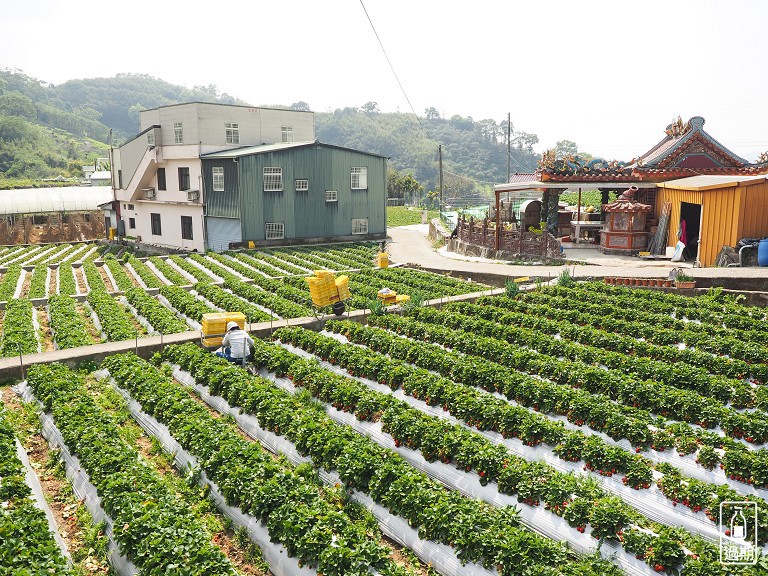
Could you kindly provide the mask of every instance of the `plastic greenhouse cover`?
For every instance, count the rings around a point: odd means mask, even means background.
[[[449,546],[423,539],[418,536],[418,530],[411,527],[406,520],[389,512],[386,508],[375,502],[365,493],[352,490],[350,496],[370,511],[376,518],[383,533],[401,545],[411,549],[424,563],[431,563],[438,572],[446,576],[492,576],[497,574],[473,563],[462,565],[454,549]],[[232,408],[224,398],[210,394],[206,386],[196,383],[192,375],[174,365],[173,377],[180,383],[193,389],[210,406],[219,412],[232,415],[241,429],[271,452],[284,455],[293,465],[311,462],[310,458],[303,456],[289,440],[270,431],[262,429],[254,416],[240,412],[238,408]],[[330,485],[343,484],[337,473],[320,469],[319,474],[323,482]]]
[[[282,544],[271,542],[266,525],[257,518],[242,512],[239,508],[229,506],[215,483],[208,479],[204,472],[200,470],[199,481],[200,486],[209,485],[211,497],[217,508],[237,526],[245,528],[248,532],[252,541],[256,543],[262,551],[272,573],[276,576],[309,576],[317,573],[306,567],[300,567],[296,558],[289,556]],[[130,394],[115,384],[114,380],[110,379],[111,384],[127,400],[127,407],[132,416],[145,431],[160,442],[166,452],[173,455],[175,464],[178,470],[185,472],[199,469],[196,458],[184,449],[172,436],[166,426],[142,411],[140,404],[131,398]],[[104,370],[95,373],[100,376],[107,376],[108,372]]]
[[[584,472],[582,462],[569,462],[559,458],[549,446],[542,444],[531,447],[527,446],[518,438],[505,439],[501,434],[491,431],[481,431],[469,426],[438,407],[431,406],[406,394],[401,388],[393,391],[387,386],[368,379],[350,376],[343,368],[318,359],[303,350],[287,344],[280,345],[297,354],[317,359],[324,368],[337,374],[359,381],[375,391],[390,395],[423,412],[460,426],[484,437],[494,444],[504,446],[512,453],[532,461],[542,461],[561,472],[591,477],[598,481],[608,492],[618,495],[627,503],[651,520],[669,525],[679,525],[714,542],[719,542],[720,535],[717,525],[711,522],[703,512],[695,513],[689,508],[683,506],[673,507],[667,497],[661,492],[656,484],[641,492],[623,484],[618,475],[610,477]]]
[[[368,437],[381,446],[396,452],[417,469],[422,470],[435,480],[468,496],[498,507],[507,506],[514,506],[519,509],[521,522],[530,529],[556,541],[567,541],[574,550],[583,554],[589,554],[597,550],[597,541],[590,536],[591,530],[589,526],[584,533],[579,533],[562,518],[539,507],[532,506],[519,502],[516,497],[499,493],[494,485],[481,486],[478,474],[468,474],[440,461],[429,462],[424,459],[420,452],[402,446],[396,447],[390,435],[383,432],[381,424],[357,420],[353,414],[340,411],[328,405],[324,405],[327,413],[335,421],[351,428],[357,432]],[[600,547],[600,552],[603,557],[613,557],[614,561],[627,573],[639,575],[653,574],[651,567],[625,551],[618,545],[612,547],[605,543]],[[267,374],[268,378],[287,391],[292,392],[296,388],[288,378],[279,378],[272,374]]]
[[[17,456],[24,466],[26,483],[30,488],[35,505],[45,514],[49,529],[66,560],[71,564],[71,557],[65,542],[58,529],[58,526],[52,511],[49,506],[46,499],[41,485],[39,479],[32,468],[26,451],[17,438],[15,440],[17,452]]]
[[[103,509],[96,488],[90,483],[88,475],[81,467],[78,458],[70,452],[63,440],[61,434],[50,415],[42,412],[42,406],[36,399],[25,381],[13,388],[21,396],[24,402],[34,402],[40,409],[40,418],[42,426],[42,433],[51,447],[58,449],[65,466],[65,473],[71,484],[76,497],[83,502],[91,515],[95,524],[105,522],[105,530],[108,540],[108,550],[110,563],[120,576],[136,576],[139,572],[135,565],[120,553],[112,535],[112,520]]]
[[[42,350],[42,347],[40,337],[42,333],[39,322],[37,314],[37,307],[32,306],[31,318],[33,329],[34,329],[35,339],[37,343],[37,351],[39,354]]]

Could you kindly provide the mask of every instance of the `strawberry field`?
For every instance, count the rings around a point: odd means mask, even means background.
[[[6,464],[0,473],[1,535],[14,534],[14,548],[0,559],[14,573],[78,573],[181,574],[585,575],[654,574],[713,576],[767,574],[768,518],[768,319],[763,308],[747,308],[716,291],[694,298],[587,282],[447,303],[440,299],[489,288],[456,279],[402,268],[371,269],[371,244],[345,247],[142,258],[127,254],[98,254],[72,269],[63,294],[49,294],[44,316],[29,298],[18,298],[7,308],[8,346],[45,347],[45,338],[30,339],[24,325],[56,334],[60,347],[84,345],[96,333],[109,340],[190,330],[209,311],[239,307],[251,321],[278,320],[269,340],[256,340],[253,374],[191,343],[167,346],[149,361],[124,353],[76,370],[54,363],[33,366],[23,384],[2,390],[5,409],[0,414],[0,451]],[[368,314],[364,323],[343,317],[328,320],[320,333],[278,321],[311,313],[303,274],[320,267],[350,271],[351,308],[364,309],[382,286],[439,302]],[[743,502],[747,540],[756,542],[754,563],[734,567],[721,562],[719,544],[733,535],[719,524],[720,506]],[[41,476],[54,519],[46,522],[68,534],[64,545],[52,539],[28,485],[30,474]],[[10,265],[6,275],[16,294],[36,273]],[[28,447],[29,464],[11,456],[16,445]]]

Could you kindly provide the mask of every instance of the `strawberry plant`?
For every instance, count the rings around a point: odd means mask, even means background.
[[[77,310],[77,302],[71,296],[61,295],[52,295],[48,302],[51,329],[58,348],[63,349],[89,345],[93,343],[85,320]]]

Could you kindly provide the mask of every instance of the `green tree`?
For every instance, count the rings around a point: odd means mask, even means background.
[[[575,156],[579,153],[577,144],[575,142],[568,140],[563,140],[556,143],[554,150],[557,158],[560,159],[565,158],[571,156]]]
[[[292,104],[290,106],[291,109],[299,111],[311,111],[310,107],[308,103],[304,101],[300,101]]]
[[[362,112],[368,114],[376,114],[380,112],[377,102],[369,101],[362,106],[361,109]]]
[[[18,91],[14,90],[0,94],[0,115],[7,116],[14,116],[34,121],[37,121],[37,113],[33,101],[27,96]]]
[[[435,107],[432,107],[425,109],[425,115],[426,119],[431,121],[434,120],[439,120],[440,118],[440,114],[437,109],[433,108]]]

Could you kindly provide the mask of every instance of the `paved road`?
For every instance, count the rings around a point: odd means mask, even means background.
[[[427,239],[428,225],[388,228],[389,242],[387,248],[391,261],[395,263],[413,264],[428,268],[448,270],[470,275],[474,272],[511,276],[558,276],[566,266],[574,277],[626,276],[631,277],[667,277],[671,270],[682,264],[667,261],[647,261],[637,258],[605,256],[590,248],[567,249],[566,258],[586,261],[586,264],[562,266],[520,265],[496,262],[491,260],[479,258],[467,258],[433,248],[432,243]],[[708,278],[736,278],[765,279],[764,290],[768,291],[768,267],[733,268],[697,268],[689,272],[695,277]],[[690,264],[682,265],[690,268]]]

